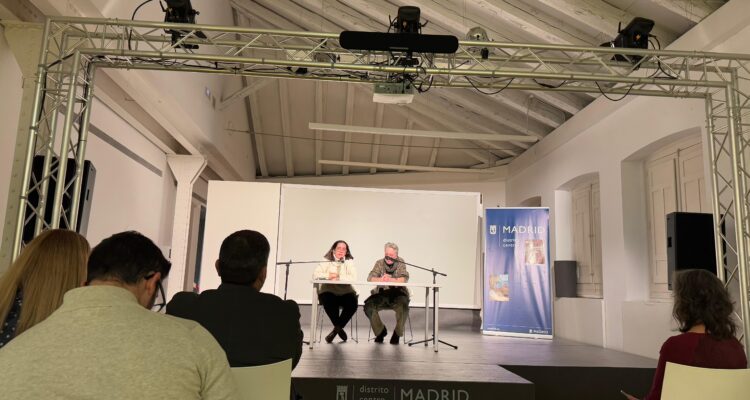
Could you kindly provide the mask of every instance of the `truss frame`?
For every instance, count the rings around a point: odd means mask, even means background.
[[[750,243],[750,172],[746,165],[750,156],[750,131],[743,121],[750,112],[750,96],[747,91],[750,72],[750,55],[691,51],[653,50],[491,42],[461,41],[456,55],[417,54],[418,66],[409,66],[404,54],[348,50],[338,45],[339,34],[152,22],[68,17],[54,17],[46,20],[23,172],[24,187],[21,191],[12,253],[14,258],[21,252],[24,223],[35,219],[35,235],[47,228],[75,229],[86,146],[95,72],[99,68],[142,69],[210,73],[289,79],[306,79],[373,84],[407,79],[423,90],[433,87],[460,88],[473,87],[479,90],[513,89],[705,99],[708,143],[711,155],[712,204],[715,226],[718,274],[725,285],[739,287],[739,308],[737,316],[748,356],[750,351],[745,335],[750,332],[750,304],[748,300],[748,271]],[[52,178],[74,188],[72,196],[65,199],[64,190],[56,190],[51,209],[51,223],[45,220],[48,184]],[[42,177],[32,177],[33,158],[38,155],[45,156]],[[75,160],[73,178],[66,180],[66,163],[53,161],[69,157]],[[169,30],[181,32],[180,39],[173,43]],[[480,49],[490,49],[490,57],[482,60]],[[38,206],[30,203],[31,194],[39,197]],[[246,50],[256,51],[256,57],[243,56]],[[299,68],[308,69],[304,75],[291,71]],[[203,32],[208,38],[197,38],[197,31]],[[728,225],[734,228],[732,233],[722,228]],[[626,61],[613,61],[616,55]]]

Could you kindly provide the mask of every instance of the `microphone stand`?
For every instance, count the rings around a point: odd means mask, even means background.
[[[412,341],[407,344],[410,346],[418,344],[423,343],[427,346],[428,342],[435,340],[435,319],[437,311],[436,304],[436,291],[437,289],[433,287],[433,333],[432,338],[426,340],[416,341]],[[433,268],[427,268],[401,261],[406,265],[420,269],[426,271],[431,272],[433,276],[433,284],[436,284],[436,276],[439,275],[447,277],[447,274],[437,271]],[[442,340],[438,340],[438,342],[453,348],[457,350],[458,346],[449,343]]]
[[[285,275],[284,292],[283,299],[286,300],[287,298],[288,281],[289,273],[289,269],[290,265],[295,264],[320,264],[325,261],[293,261],[291,259],[288,261],[277,262],[275,266],[285,265]],[[311,342],[303,340],[303,344],[307,345]],[[324,262],[329,262],[327,260]]]
[[[294,261],[291,260],[287,261],[276,262],[276,266],[285,265],[285,275],[284,292],[283,299],[286,300],[287,298],[288,279],[289,275],[289,269],[290,265],[295,264],[318,264],[326,262],[331,262],[327,260],[325,261]]]

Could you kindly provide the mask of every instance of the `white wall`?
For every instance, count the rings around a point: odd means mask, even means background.
[[[509,165],[507,200],[510,205],[532,196],[541,196],[543,206],[550,206],[552,230],[559,235],[561,229],[556,229],[555,208],[570,205],[555,192],[568,181],[585,174],[598,173],[601,187],[601,215],[604,292],[603,311],[583,314],[577,310],[588,305],[586,299],[570,299],[555,309],[556,319],[579,321],[584,326],[596,326],[603,319],[604,331],[559,329],[558,335],[590,343],[602,342],[605,346],[657,358],[659,346],[665,338],[676,333],[670,329],[670,302],[648,303],[648,267],[643,179],[639,164],[645,149],[680,138],[687,134],[705,135],[705,106],[703,101],[637,97],[632,96],[618,103],[601,99],[597,100],[519,158]],[[750,23],[750,2],[736,0],[730,2],[676,42],[670,48],[727,51],[749,53]],[[553,258],[569,256],[569,245],[560,238],[552,238]]]
[[[603,310],[603,299],[581,298],[557,298],[554,302],[554,335],[556,336],[594,345],[603,346],[603,333],[604,329]]]
[[[477,192],[482,194],[482,202],[484,207],[498,207],[507,206],[506,199],[506,167],[496,168],[496,173],[492,175],[457,173],[401,173],[370,175],[329,176],[321,177],[283,178],[268,179],[270,181],[288,183],[296,183],[310,185],[341,186],[402,189],[444,191]]]
[[[208,185],[208,199],[202,258],[202,269],[200,277],[200,290],[215,289],[220,285],[221,281],[214,267],[219,255],[219,250],[222,242],[227,236],[236,231],[247,229],[258,231],[268,239],[271,248],[268,262],[269,268],[267,278],[262,290],[270,293],[274,293],[274,280],[273,271],[276,263],[279,209],[281,190],[280,184],[274,183],[257,183],[210,181]]]
[[[126,230],[136,230],[147,236],[160,246],[167,247],[171,244],[171,229],[174,210],[175,186],[173,177],[166,163],[166,155],[100,102],[95,99],[91,115],[91,125],[139,156],[142,162],[135,160],[110,143],[102,139],[94,131],[90,132],[86,158],[92,162],[97,171],[87,235],[92,246],[114,233]],[[156,170],[149,169],[143,163],[151,164]]]

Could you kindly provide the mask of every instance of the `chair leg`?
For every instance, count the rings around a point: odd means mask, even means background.
[[[322,316],[323,313],[322,306],[318,305],[318,324],[319,330],[317,338],[316,343],[320,343],[322,339],[323,325],[322,325],[324,320]],[[315,338],[312,339],[315,340]]]
[[[358,339],[358,319],[357,312],[355,312],[353,317],[354,319],[354,323],[352,323],[352,321],[349,322],[350,326],[350,335],[353,341],[354,341],[359,344]]]
[[[407,323],[409,328],[410,334],[410,339],[407,343],[406,338],[405,334],[404,336],[404,344],[407,344],[413,341],[414,339],[411,321],[410,318],[410,314],[408,314],[407,317]]]

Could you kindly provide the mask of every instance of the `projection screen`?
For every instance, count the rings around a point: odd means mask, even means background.
[[[200,291],[218,287],[220,280],[213,266],[218,256],[221,241],[232,232],[242,229],[258,230],[267,237],[271,245],[267,280],[262,290],[284,296],[285,266],[275,266],[277,261],[320,261],[335,240],[342,239],[349,243],[354,258],[358,280],[364,281],[376,260],[383,257],[383,244],[394,241],[400,248],[400,256],[410,263],[447,273],[447,277],[438,276],[437,283],[441,284],[440,307],[479,308],[481,303],[480,238],[482,205],[480,193],[402,190],[298,185],[274,183],[210,181],[209,185],[205,231],[200,276]],[[289,268],[288,297],[302,304],[311,303],[312,287],[310,281],[316,264],[296,264]],[[432,273],[408,267],[411,282],[432,282]],[[413,290],[412,306],[424,304],[423,291]],[[357,286],[361,303],[368,296],[371,286]]]
[[[399,255],[407,262],[447,273],[447,277],[438,276],[437,282],[442,285],[440,306],[464,308],[479,308],[480,271],[479,266],[479,239],[481,211],[481,198],[479,193],[471,193],[358,188],[282,184],[281,196],[277,260],[320,261],[336,239],[348,241],[356,266],[358,280],[365,280],[375,261],[383,256],[383,244],[394,241],[400,248]],[[288,286],[289,297],[304,303],[310,302],[312,293],[310,281],[315,264],[291,265]],[[411,282],[432,282],[432,273],[408,266]],[[277,268],[276,293],[283,293],[284,279],[284,266]],[[422,292],[415,289],[412,301],[413,305],[424,304]],[[361,303],[369,294],[370,286],[357,287]]]

